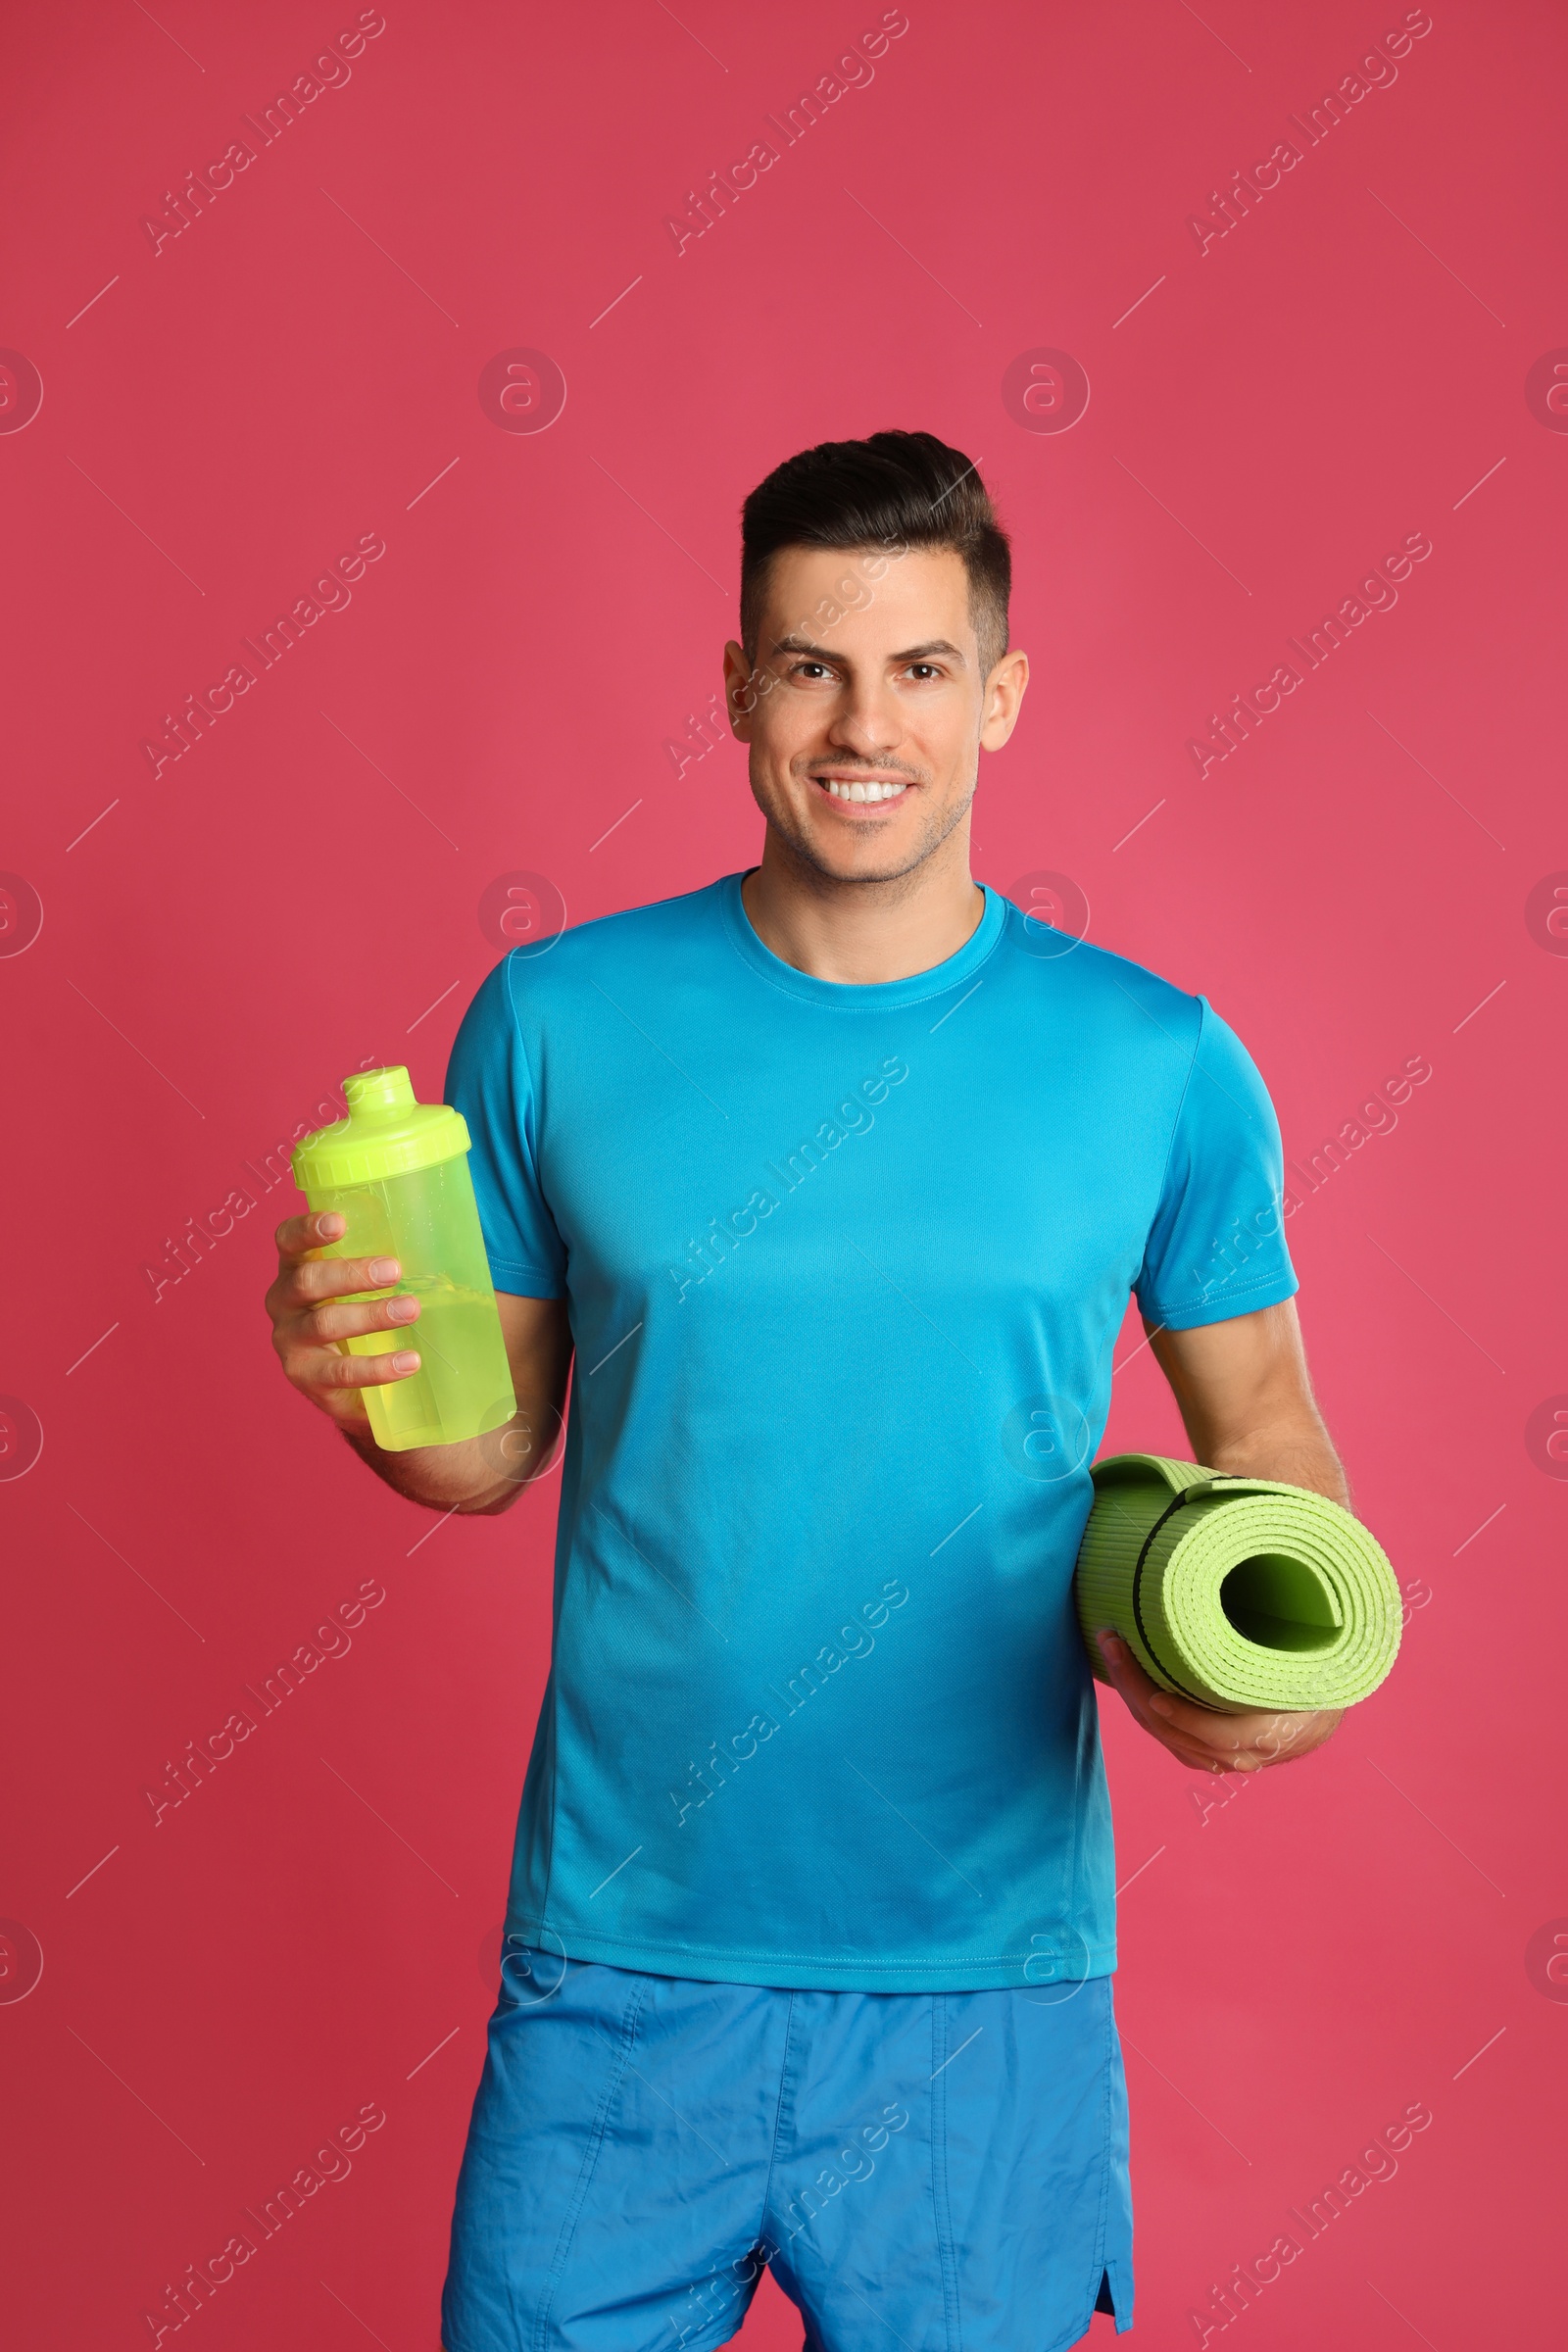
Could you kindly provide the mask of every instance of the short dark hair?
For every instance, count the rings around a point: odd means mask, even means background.
[[[1007,650],[1011,570],[1010,548],[974,463],[929,433],[887,429],[860,440],[822,443],[782,462],[745,500],[742,512],[741,634],[744,650],[755,666],[770,560],[783,547],[884,550],[916,547],[949,550],[960,556],[967,571],[970,612],[985,675]]]

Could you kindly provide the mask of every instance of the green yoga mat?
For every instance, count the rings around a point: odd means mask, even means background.
[[[1385,1679],[1397,1653],[1403,1603],[1390,1564],[1378,1542],[1353,1516],[1318,1494],[1277,1482],[1216,1475],[1194,1463],[1139,1453],[1104,1458],[1092,1470],[1096,1496],[1080,1546],[1075,1577],[1076,1606],[1094,1673],[1106,1681],[1095,1635],[1106,1626],[1120,1634],[1152,1679],[1164,1689],[1220,1712],[1342,1708],[1363,1699]]]

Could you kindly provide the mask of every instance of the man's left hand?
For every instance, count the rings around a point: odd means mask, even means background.
[[[1202,1773],[1254,1772],[1309,1753],[1330,1739],[1345,1711],[1218,1713],[1162,1690],[1146,1673],[1121,1638],[1107,1629],[1099,1634],[1099,1643],[1110,1681],[1139,1724],[1184,1764]]]

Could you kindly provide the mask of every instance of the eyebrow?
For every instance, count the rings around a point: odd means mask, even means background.
[[[948,657],[961,666],[965,665],[964,656],[959,648],[945,640],[931,640],[889,657],[898,665],[938,656]],[[792,653],[839,664],[844,659],[843,654],[819,646],[813,641],[792,633],[774,641],[771,651],[775,654]]]

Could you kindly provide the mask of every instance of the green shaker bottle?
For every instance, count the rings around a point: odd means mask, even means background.
[[[293,1177],[315,1211],[337,1211],[347,1220],[344,1236],[318,1252],[323,1257],[387,1255],[401,1262],[401,1279],[386,1289],[351,1295],[356,1303],[407,1294],[420,1300],[416,1322],[350,1338],[344,1344],[353,1355],[416,1348],[422,1361],[416,1374],[363,1391],[376,1446],[388,1451],[463,1442],[506,1424],[517,1409],[466,1157],[471,1143],[464,1117],[448,1105],[416,1102],[406,1066],[390,1066],[351,1075],[342,1082],[349,1116],[309,1135],[292,1154]]]

